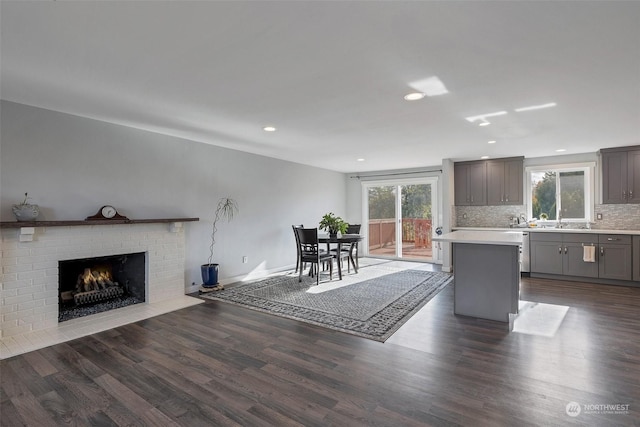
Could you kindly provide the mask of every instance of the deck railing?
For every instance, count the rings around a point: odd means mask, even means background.
[[[432,227],[432,220],[428,219],[415,219],[407,218],[402,220],[402,239],[404,243],[413,242],[416,248],[426,248],[431,247]],[[369,234],[368,236],[370,248],[380,248],[395,244],[395,219],[375,219],[369,221]]]

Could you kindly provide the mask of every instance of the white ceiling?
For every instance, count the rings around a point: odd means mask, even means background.
[[[26,2],[1,1],[1,95],[3,99],[153,131],[342,172],[357,172],[439,165],[444,157],[459,160],[523,155],[533,157],[557,155],[556,149],[567,149],[564,154],[594,152],[601,148],[640,144],[640,2],[406,2],[244,1],[228,2]],[[402,97],[411,91],[410,83],[434,76],[439,77],[450,93],[407,103]],[[508,114],[490,118],[491,126],[480,127],[464,118],[504,110]],[[516,108],[555,102],[556,107],[517,113]],[[279,131],[269,133],[262,131],[264,125],[275,125]]]

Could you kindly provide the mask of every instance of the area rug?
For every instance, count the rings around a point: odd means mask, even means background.
[[[274,276],[254,282],[236,285],[215,293],[201,295],[202,298],[224,301],[262,312],[297,320],[382,342],[389,338],[394,332],[450,282],[454,279],[451,274],[413,269],[392,269],[373,265],[359,269],[359,273],[343,277],[342,281],[323,282],[320,286],[315,286],[315,280],[305,276],[300,284],[297,275],[289,274]]]

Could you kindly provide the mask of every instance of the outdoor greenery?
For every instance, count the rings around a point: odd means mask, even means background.
[[[540,218],[543,213],[547,214],[549,220],[558,220],[559,207],[563,219],[575,218],[580,219],[585,217],[584,171],[561,172],[549,171],[544,173],[543,178],[535,183],[532,190],[532,214],[534,218]],[[559,185],[560,201],[557,200],[558,175],[560,180]]]
[[[418,218],[431,219],[432,215],[431,206],[431,185],[419,184],[417,185],[408,185],[402,186],[401,197],[401,202],[402,214],[404,218]],[[396,186],[379,186],[369,188],[369,219],[384,219],[395,218],[395,202]]]

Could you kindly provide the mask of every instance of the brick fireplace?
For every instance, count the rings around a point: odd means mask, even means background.
[[[185,296],[184,272],[185,268],[184,234],[181,222],[166,223],[142,223],[59,226],[47,226],[12,228],[1,228],[1,257],[2,261],[0,339],[56,327],[58,323],[60,294],[59,287],[59,263],[71,260],[98,257],[120,256],[131,253],[144,253],[145,284],[144,295],[147,304]]]
[[[60,322],[145,302],[146,286],[146,252],[126,253],[109,256],[85,258],[72,260],[60,261],[58,271],[59,281],[59,318]]]

